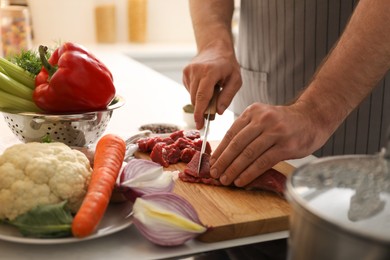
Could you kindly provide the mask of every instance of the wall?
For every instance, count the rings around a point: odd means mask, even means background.
[[[149,23],[148,30],[149,41],[154,42],[194,42],[194,35],[192,27],[188,4],[188,0],[149,0]]]
[[[127,13],[127,0],[49,0],[28,0],[32,17],[33,27],[35,37],[34,44],[49,44],[55,42],[67,40],[82,43],[95,43],[94,6],[102,1],[115,3],[117,16],[117,42],[128,42]],[[156,43],[194,43],[194,38],[193,33],[187,0],[148,0],[148,6],[147,42]]]

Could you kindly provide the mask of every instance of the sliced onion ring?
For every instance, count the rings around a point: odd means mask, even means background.
[[[196,211],[190,203],[182,197],[174,193],[167,192],[150,194],[137,198],[133,206],[133,211],[134,215],[133,222],[141,234],[150,241],[155,244],[163,246],[175,246],[183,244],[187,241],[194,238],[200,234],[204,233],[207,229],[201,222]]]

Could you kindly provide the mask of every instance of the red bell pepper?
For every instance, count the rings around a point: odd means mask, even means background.
[[[40,72],[35,79],[35,89],[33,95],[34,101],[38,107],[47,112],[54,113],[88,112],[106,109],[115,96],[115,89],[112,75],[108,68],[93,55],[81,46],[73,43],[65,43],[54,51],[48,61],[46,58],[47,47],[43,46],[38,47],[43,66]]]

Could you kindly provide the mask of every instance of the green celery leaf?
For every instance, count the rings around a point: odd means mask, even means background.
[[[67,200],[56,204],[50,205],[38,206],[26,213],[16,218],[8,223],[18,228],[22,235],[28,237],[44,238],[67,237],[72,235],[71,228],[73,217],[70,211],[66,207]]]

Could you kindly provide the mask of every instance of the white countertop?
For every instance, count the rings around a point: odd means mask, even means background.
[[[123,51],[107,47],[94,46],[90,50],[109,67],[113,74],[118,93],[126,99],[126,103],[122,108],[115,110],[106,132],[116,133],[123,136],[127,136],[137,131],[139,126],[146,123],[173,123],[186,128],[182,118],[182,106],[189,103],[189,96],[184,87],[174,81],[123,55]],[[289,232],[285,231],[214,243],[204,243],[194,240],[178,247],[168,248],[155,246],[142,237],[137,231],[133,225],[126,229],[111,235],[87,241],[82,241],[75,243],[55,245],[35,245],[0,241],[0,259],[36,259],[42,260],[55,258],[56,260],[69,259],[154,259],[174,258],[212,250],[271,240],[287,237]],[[233,121],[233,114],[228,111],[222,116],[217,116],[216,120],[212,122],[208,140],[220,140]],[[3,120],[0,120],[0,152],[6,147],[13,143],[18,142]],[[293,165],[297,166],[313,158],[309,157],[301,160],[290,161]]]

